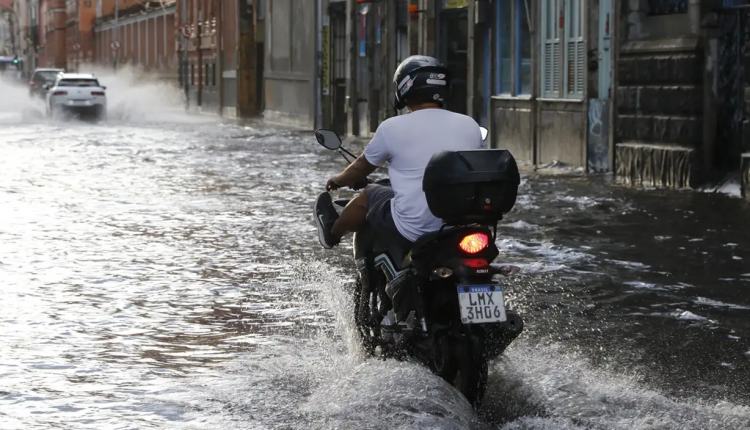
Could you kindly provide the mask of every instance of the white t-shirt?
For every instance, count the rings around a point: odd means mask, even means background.
[[[425,168],[431,158],[436,152],[443,151],[476,150],[484,147],[479,126],[475,120],[468,116],[441,109],[423,109],[411,113],[390,118],[380,124],[374,136],[364,151],[365,159],[373,165],[380,167],[389,161],[389,175],[395,196],[391,202],[393,219],[398,230],[405,238],[413,242],[426,233],[439,230],[443,222],[434,216],[429,210],[422,187],[422,182]]]

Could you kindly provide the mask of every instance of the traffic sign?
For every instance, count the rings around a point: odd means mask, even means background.
[[[192,30],[190,25],[188,24],[183,24],[179,29],[181,35],[186,38],[190,38],[192,35]]]
[[[113,51],[119,51],[120,47],[120,42],[116,40],[115,40],[110,43],[110,46]]]
[[[80,50],[80,45],[79,43],[75,43],[73,46],[73,50],[77,51]]]

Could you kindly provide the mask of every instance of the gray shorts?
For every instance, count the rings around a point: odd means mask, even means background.
[[[393,199],[394,193],[391,187],[379,185],[369,185],[367,191],[367,205],[368,211],[366,217],[368,222],[375,230],[388,236],[390,241],[394,241],[406,247],[411,247],[412,242],[401,235],[396,226],[392,216],[391,200]]]

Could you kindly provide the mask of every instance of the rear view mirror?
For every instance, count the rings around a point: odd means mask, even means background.
[[[315,131],[315,136],[317,140],[321,145],[330,150],[337,150],[341,147],[342,143],[340,138],[337,133],[331,130],[325,129],[319,129]]]
[[[485,141],[487,137],[489,132],[487,128],[479,126],[480,130],[482,139],[482,141]]]
[[[101,86],[102,89],[105,90],[108,88],[105,86]]]

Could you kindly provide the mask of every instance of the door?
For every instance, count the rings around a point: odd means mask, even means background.
[[[447,108],[452,111],[467,114],[468,47],[468,9],[462,9],[449,9],[440,11],[440,28],[439,51],[441,55],[439,60],[443,61],[454,76],[451,94],[447,102]]]

